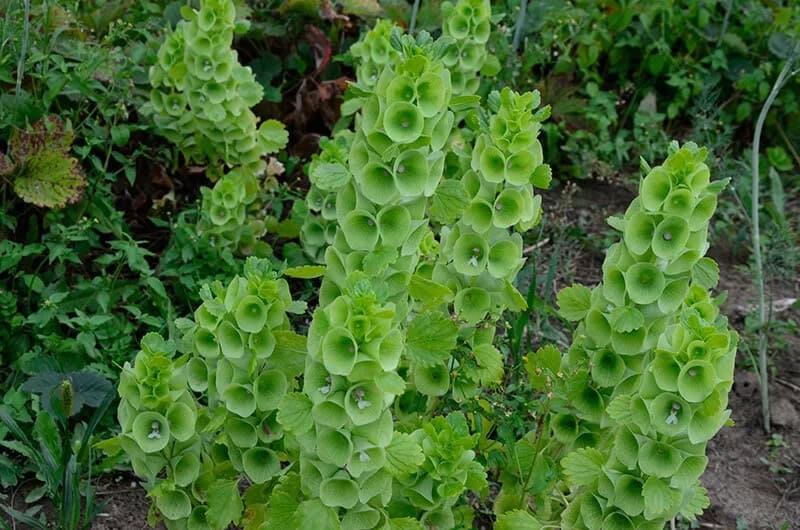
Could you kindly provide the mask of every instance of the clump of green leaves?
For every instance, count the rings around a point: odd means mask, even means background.
[[[87,182],[84,173],[77,160],[71,153],[74,131],[57,116],[51,115],[41,119],[26,129],[14,131],[8,143],[7,153],[0,152],[0,179],[10,183],[15,193],[26,202],[48,208],[61,208],[80,199]]]
[[[250,108],[260,102],[263,96],[263,87],[256,81],[251,68],[240,65],[236,52],[230,48],[235,33],[242,33],[249,26],[243,21],[238,21],[234,3],[226,0],[203,0],[198,11],[186,7],[181,10],[184,18],[167,37],[158,52],[158,62],[150,69],[150,80],[153,87],[150,101],[156,123],[162,133],[177,146],[189,160],[213,165],[242,166],[256,174],[262,173],[266,166],[263,155],[277,150],[285,144],[287,136],[280,121],[268,120],[260,124]]]
[[[107,503],[96,503],[95,489],[91,482],[93,458],[92,450],[98,426],[113,402],[114,394],[111,384],[106,378],[95,372],[83,371],[69,373],[43,372],[32,377],[22,386],[22,390],[38,395],[40,407],[30,436],[23,429],[6,406],[0,406],[0,421],[16,439],[1,444],[29,459],[34,465],[37,475],[44,483],[29,495],[29,499],[37,500],[45,495],[52,501],[54,525],[65,530],[82,530],[90,528],[93,520]],[[29,527],[43,530],[50,527],[46,522],[26,512],[21,512],[10,506],[0,505],[1,509],[13,519]],[[86,422],[80,421],[80,415],[85,406],[96,409]]]

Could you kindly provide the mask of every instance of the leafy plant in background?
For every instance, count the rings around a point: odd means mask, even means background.
[[[15,193],[26,202],[49,208],[59,208],[79,200],[87,183],[85,176],[78,162],[70,153],[73,140],[73,131],[63,123],[59,116],[51,115],[36,122],[28,130],[16,130],[9,141],[7,154],[0,151],[0,177],[4,182],[9,182]]]
[[[105,503],[96,504],[95,490],[91,483],[93,464],[92,448],[98,426],[114,400],[114,392],[107,379],[96,373],[86,371],[69,373],[44,372],[31,378],[21,388],[38,396],[41,409],[38,411],[31,436],[26,433],[5,406],[0,406],[0,420],[17,439],[1,442],[3,446],[16,452],[33,462],[38,477],[44,483],[27,496],[31,502],[45,496],[53,503],[55,526],[68,530],[89,529],[94,518],[103,508]],[[11,518],[32,528],[48,529],[48,523],[29,513],[19,511],[12,506],[0,505]],[[79,422],[78,417],[84,407],[95,408],[87,423]]]
[[[248,26],[245,21],[237,21],[234,3],[223,0],[204,0],[197,11],[187,7],[181,10],[184,18],[167,37],[158,52],[158,62],[150,69],[150,81],[153,87],[150,102],[158,129],[176,145],[188,160],[210,163],[211,177],[218,177],[222,164],[229,166],[241,166],[255,174],[263,173],[266,166],[264,155],[278,150],[287,140],[282,124],[274,120],[267,120],[258,125],[256,115],[249,109],[261,101],[264,91],[255,78],[250,68],[239,64],[236,51],[231,49],[234,34],[244,32]]]

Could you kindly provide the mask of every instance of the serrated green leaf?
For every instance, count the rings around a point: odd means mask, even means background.
[[[267,511],[263,530],[284,530],[297,527],[295,514],[300,504],[298,499],[302,498],[300,478],[297,473],[290,473],[281,477],[270,495],[269,508]]]
[[[426,365],[434,365],[450,359],[450,352],[455,348],[458,331],[458,327],[447,314],[438,311],[416,315],[408,326],[406,342],[408,355],[414,361]]]
[[[546,379],[549,374],[554,374],[559,371],[561,363],[561,352],[551,343],[540,348],[534,353],[528,354],[525,359],[525,365],[530,384],[534,389],[542,391],[546,390]]]
[[[631,421],[631,396],[626,394],[620,394],[613,399],[608,405],[605,412],[614,420],[621,423],[627,423]]]
[[[268,361],[268,365],[272,368],[282,371],[290,379],[300,375],[303,371],[307,354],[306,337],[289,330],[274,330],[273,334],[276,340],[275,348]]]
[[[277,420],[286,430],[296,434],[301,434],[311,429],[313,425],[313,419],[311,413],[313,404],[309,398],[303,394],[295,392],[286,395],[280,404],[277,415]]]
[[[311,279],[320,277],[325,274],[326,267],[322,265],[302,265],[304,266],[299,266],[288,268],[283,271],[284,276],[301,279]]]
[[[709,290],[714,288],[718,284],[719,278],[719,268],[717,264],[712,258],[705,257],[697,261],[691,271],[692,282],[701,287]]]
[[[605,457],[601,452],[596,449],[587,447],[579,449],[571,453],[564,458],[561,463],[566,478],[572,485],[590,485],[596,482],[603,472],[602,467],[605,462]]]
[[[309,176],[312,183],[320,189],[326,191],[338,191],[350,181],[351,175],[348,169],[340,163],[332,162],[327,163],[320,163],[312,166],[313,169]]]
[[[76,159],[56,151],[42,151],[30,157],[24,167],[24,171],[18,173],[12,184],[16,194],[26,202],[42,207],[51,208],[60,208],[79,200],[87,183],[86,179]]]
[[[394,477],[400,477],[415,473],[425,460],[425,457],[419,444],[408,434],[395,432],[391,442],[386,449],[386,468]]]
[[[340,530],[341,526],[337,512],[333,509],[325,505],[316,499],[303,502],[299,507],[297,511],[297,528],[310,529]]]
[[[213,528],[227,528],[230,523],[237,524],[241,516],[243,509],[243,505],[239,490],[238,480],[226,480],[218,479],[212,483],[207,492],[207,496],[206,503],[208,507],[206,518],[209,524]]]
[[[502,381],[504,373],[504,364],[503,357],[500,351],[491,344],[481,344],[474,348],[473,353],[476,359],[478,366],[477,374],[480,384],[486,386],[498,384]]]
[[[616,230],[620,232],[624,232],[625,222],[623,218],[616,216],[609,216],[606,220],[607,224]]]
[[[575,284],[571,286],[563,289],[557,294],[557,302],[559,309],[559,314],[566,319],[572,321],[577,321],[583,318],[588,312],[591,306],[591,292],[586,286]]]
[[[540,530],[542,526],[531,514],[523,510],[513,510],[499,515],[495,525],[495,530]]]
[[[668,485],[663,481],[656,477],[651,476],[645,482],[642,490],[642,494],[644,498],[644,515],[649,520],[666,515],[666,512],[672,503],[672,494]]]
[[[701,515],[705,509],[711,505],[707,495],[707,490],[697,483],[689,489],[685,491],[683,501],[679,513],[690,521],[696,520],[697,516]]]
[[[464,211],[469,205],[470,200],[462,182],[459,180],[444,180],[439,185],[435,193],[429,210],[431,218],[443,224],[452,224],[463,215]]]
[[[269,119],[262,123],[259,129],[259,133],[265,144],[267,154],[276,152],[284,148],[288,142],[289,136],[283,124],[279,121],[273,119]]]

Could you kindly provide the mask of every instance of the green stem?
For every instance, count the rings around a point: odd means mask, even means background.
[[[415,0],[413,5],[412,10],[409,26],[409,31],[408,29],[409,34],[413,34],[416,26],[416,21],[420,5],[420,0]]]
[[[527,5],[527,0],[522,0],[520,5],[520,9],[518,13],[515,25],[514,38],[513,36],[512,48],[515,52],[518,51],[519,47],[522,37],[522,29],[524,25],[526,13]]]
[[[16,92],[16,97],[21,97],[21,89],[25,63],[29,33],[30,19],[30,0],[23,0],[24,8],[24,20],[22,42],[18,64],[17,67]]]
[[[759,327],[758,344],[759,378],[763,424],[765,430],[768,434],[771,430],[770,419],[767,362],[767,339],[766,335],[767,315],[762,257],[761,249],[759,215],[760,211],[759,198],[760,189],[759,158],[760,140],[765,120],[772,105],[786,77],[790,71],[795,58],[793,55],[787,60],[763,106],[757,120],[754,135],[752,150],[752,205],[751,209],[752,223],[752,240],[755,265],[755,278],[758,294]]]

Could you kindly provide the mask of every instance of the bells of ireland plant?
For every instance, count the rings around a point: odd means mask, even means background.
[[[305,304],[292,301],[287,282],[272,268],[268,259],[248,258],[242,276],[235,277],[226,286],[218,282],[201,288],[202,305],[195,311],[194,320],[179,319],[177,326],[185,332],[179,347],[184,354],[175,359],[176,345],[155,334],[146,335],[133,365],[126,364],[121,375],[119,391],[121,398],[118,415],[122,430],[118,443],[130,457],[137,475],[145,479],[148,493],[154,500],[156,512],[168,528],[227,528],[231,522],[238,523],[244,510],[239,485],[243,477],[255,488],[266,488],[280,476],[286,455],[283,443],[283,426],[277,419],[278,408],[302,370],[305,340],[290,330],[287,312],[304,311]]]
[[[611,226],[621,232],[621,240],[610,248],[603,264],[603,282],[592,290],[576,285],[562,290],[557,296],[562,316],[578,322],[571,348],[559,368],[569,375],[562,390],[567,399],[555,400],[551,426],[555,438],[569,451],[560,463],[570,491],[558,523],[561,528],[660,528],[678,514],[692,520],[710,504],[698,479],[707,465],[706,444],[729,420],[728,396],[732,383],[737,337],[718,310],[718,301],[708,293],[717,284],[719,273],[716,263],[704,255],[708,247],[708,222],[725,181],[710,182],[705,150],[693,144],[673,144],[663,165],[645,168],[638,195],[622,217],[608,219]],[[589,434],[593,444],[582,442]]]
[[[491,30],[491,6],[489,0],[461,0],[456,3],[446,2],[442,3],[442,33],[452,41],[443,60],[451,72],[454,95],[467,95],[476,93],[480,83],[479,73],[486,64],[487,74],[491,75],[499,71],[499,64],[495,58],[488,55],[487,45]]]
[[[360,40],[350,47],[350,53],[356,61],[356,73],[358,81],[366,87],[372,88],[376,85],[379,76],[384,68],[394,63],[399,55],[398,51],[390,42],[392,31],[396,27],[391,21],[381,20]]]
[[[251,69],[240,64],[236,53],[231,47],[234,35],[246,31],[249,23],[237,19],[235,3],[229,0],[202,0],[199,9],[181,9],[184,18],[167,36],[159,50],[156,64],[151,67],[149,75],[152,88],[149,106],[159,129],[164,136],[176,145],[188,160],[213,166],[240,166],[254,174],[260,174],[267,168],[263,156],[276,151],[286,142],[286,133],[282,124],[272,119],[259,124],[251,109],[263,98],[263,88],[257,82]]]

